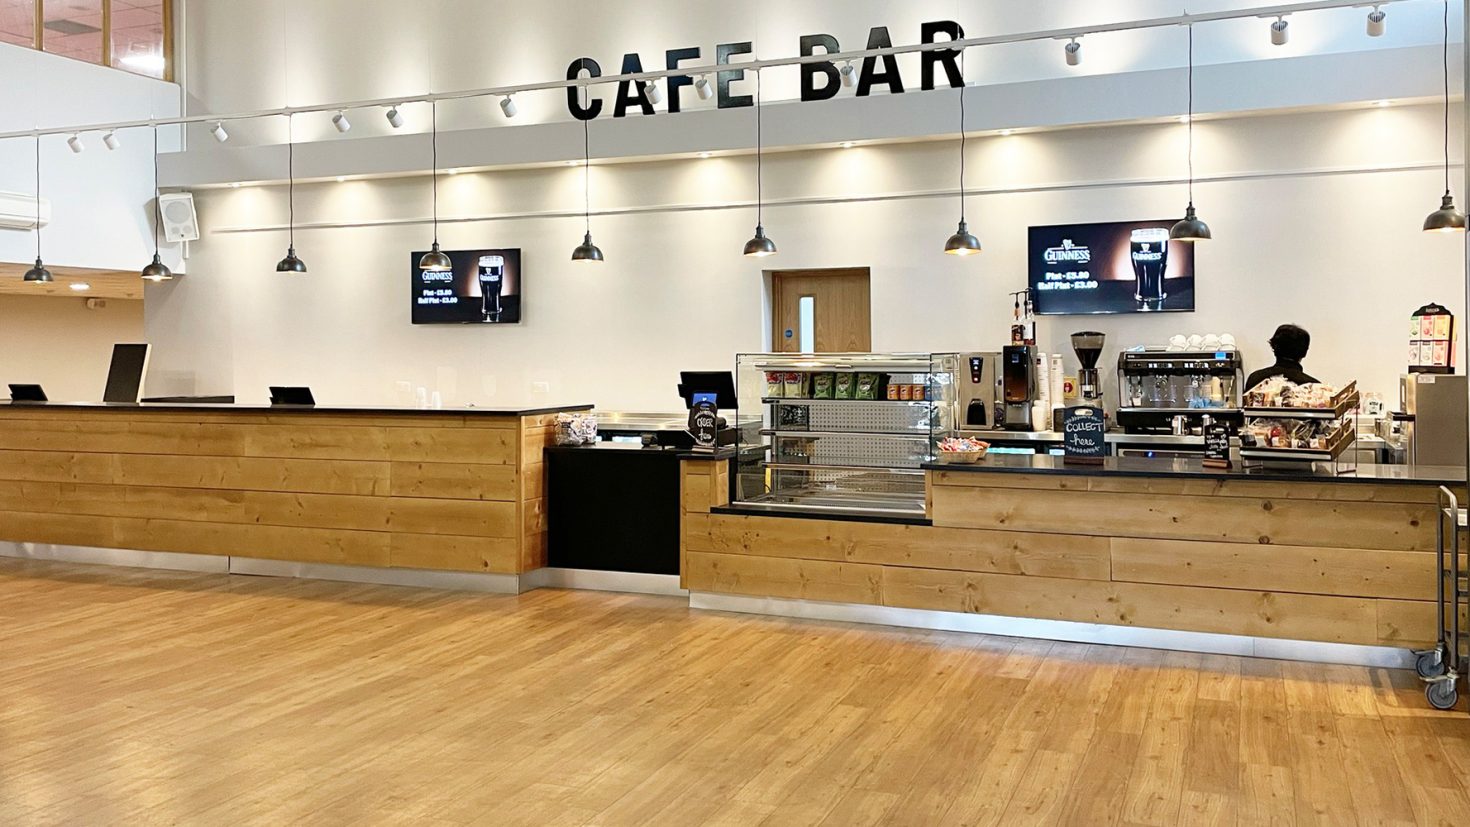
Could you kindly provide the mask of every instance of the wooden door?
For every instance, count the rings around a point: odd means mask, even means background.
[[[818,353],[869,352],[871,348],[871,313],[869,272],[867,268],[773,271],[773,351],[787,353],[814,352]]]

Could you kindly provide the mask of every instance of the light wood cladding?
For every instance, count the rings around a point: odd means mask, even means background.
[[[932,526],[685,512],[683,524],[686,586],[692,590],[1177,630],[1371,645],[1420,646],[1434,639],[1435,557],[1435,486],[1323,482],[1272,482],[938,471],[928,473]],[[685,499],[698,501],[699,487],[686,476]]]
[[[541,447],[549,443],[554,415],[506,416],[407,413],[323,413],[241,410],[157,411],[125,409],[0,408],[0,540],[452,571],[518,573],[544,565],[545,517]]]
[[[707,536],[691,530],[690,526],[708,518],[712,509],[729,504],[730,464],[728,460],[686,459],[681,462],[680,485],[680,584],[684,588],[689,567],[688,560],[689,545],[688,540],[692,537]]]

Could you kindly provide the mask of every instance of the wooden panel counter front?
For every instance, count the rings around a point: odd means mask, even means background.
[[[930,468],[931,525],[743,515],[736,509],[685,510],[686,583],[693,592],[783,598],[1322,642],[1404,647],[1429,645],[1435,637],[1437,479],[1256,479],[1230,474],[1129,474],[1102,468],[1055,473],[1056,468],[1008,469],[1011,473]]]
[[[568,409],[443,411],[205,406],[0,405],[0,541],[242,557],[309,563],[517,575],[546,565],[543,450],[551,441],[555,411]]]

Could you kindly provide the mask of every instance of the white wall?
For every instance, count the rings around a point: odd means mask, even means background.
[[[42,195],[52,203],[52,222],[43,229],[43,253],[47,264],[110,269],[141,269],[153,255],[152,228],[153,171],[151,134],[146,128],[117,133],[122,145],[118,151],[107,151],[98,133],[83,135],[86,151],[78,156],[68,149],[65,135],[42,139]],[[0,102],[0,132],[64,127],[79,124],[176,116],[181,105],[178,85],[6,44],[0,44]],[[32,138],[0,139],[0,192],[35,194],[35,150]],[[0,262],[30,262],[37,256],[34,232],[0,228]],[[166,129],[159,134],[163,153],[177,149],[178,139]],[[182,270],[176,250],[164,249],[166,263]]]
[[[0,389],[11,383],[41,383],[52,400],[100,401],[104,392],[113,344],[144,341],[144,314],[142,301],[107,300],[105,309],[89,309],[85,299],[0,295]]]
[[[449,249],[522,246],[527,276],[525,323],[517,327],[412,327],[408,319],[409,253],[427,246],[427,179],[410,178],[297,187],[297,246],[312,272],[296,278],[271,272],[284,250],[285,187],[250,187],[199,194],[205,237],[195,248],[192,277],[151,291],[147,334],[156,347],[150,393],[238,393],[243,400],[263,398],[267,384],[308,383],[327,402],[397,402],[396,381],[432,387],[444,377],[447,401],[512,404],[535,399],[534,382],[548,383],[547,401],[591,402],[610,409],[674,409],[677,370],[728,368],[737,352],[764,349],[761,267],[869,266],[873,272],[874,348],[884,350],[994,349],[1004,340],[1011,313],[1007,293],[1024,287],[1026,228],[1032,224],[1170,217],[1183,209],[1184,127],[1171,124],[1069,130],[972,141],[970,221],[987,248],[979,258],[958,261],[939,252],[956,219],[956,145],[950,141],[768,155],[766,226],[782,253],[757,264],[738,255],[754,224],[752,157],[594,166],[594,232],[609,259],[604,268],[578,269],[566,260],[580,237],[581,169],[562,167],[445,177],[441,190],[446,218],[440,237]],[[1463,314],[1462,241],[1419,233],[1419,223],[1439,198],[1439,110],[1429,105],[1199,122],[1199,207],[1217,237],[1199,250],[1198,312],[1188,315],[1045,320],[1042,345],[1061,350],[1073,330],[1097,327],[1110,335],[1109,359],[1119,346],[1162,341],[1173,332],[1234,332],[1253,367],[1267,359],[1264,341],[1280,321],[1302,323],[1316,334],[1309,369],[1327,381],[1358,380],[1392,397],[1403,363],[1405,319],[1413,309],[1433,299]]]

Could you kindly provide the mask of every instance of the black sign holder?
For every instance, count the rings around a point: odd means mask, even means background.
[[[1105,438],[1107,425],[1104,411],[1098,406],[1080,405],[1065,409],[1063,416],[1063,430],[1064,462],[1068,464],[1082,464],[1101,465],[1109,452]]]

